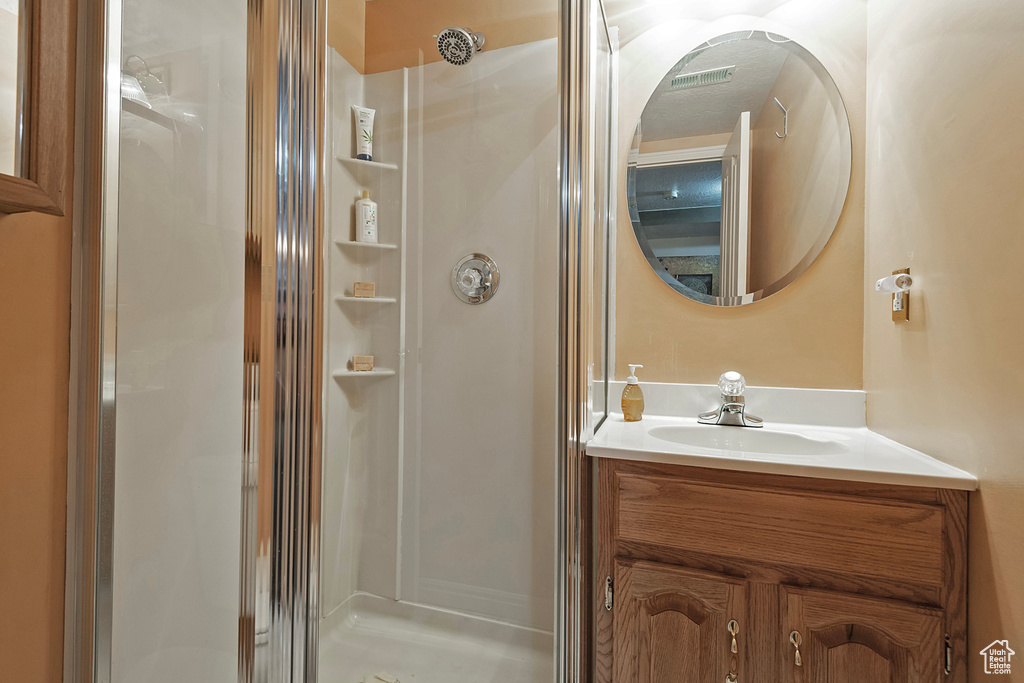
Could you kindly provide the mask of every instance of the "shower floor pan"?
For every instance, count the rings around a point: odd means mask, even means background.
[[[319,680],[328,683],[362,683],[365,676],[384,671],[404,683],[544,683],[553,678],[553,639],[551,633],[360,593],[354,595],[320,623]]]

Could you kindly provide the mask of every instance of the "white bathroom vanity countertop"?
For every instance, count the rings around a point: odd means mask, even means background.
[[[969,473],[884,437],[862,426],[833,426],[767,422],[762,429],[704,425],[698,424],[695,418],[645,416],[640,422],[625,422],[622,414],[609,415],[585,449],[589,456],[826,479],[965,490],[975,490],[978,485],[977,479]],[[657,433],[692,435],[701,446],[653,437],[651,430]],[[781,454],[788,439],[798,441],[797,454]],[[713,433],[696,430],[719,430]]]

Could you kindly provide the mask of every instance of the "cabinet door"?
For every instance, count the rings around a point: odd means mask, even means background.
[[[723,683],[728,680],[742,680],[741,665],[746,634],[743,621],[746,615],[745,586],[743,581],[715,574],[666,565],[621,559],[615,561],[613,624],[614,683]],[[729,630],[730,619],[737,621],[736,653],[732,652],[733,637]]]
[[[942,612],[907,603],[822,591],[806,590],[784,587],[785,628],[783,633],[789,679],[795,683],[934,683],[943,680],[945,637],[942,632]],[[799,648],[801,664],[797,664],[796,650]]]

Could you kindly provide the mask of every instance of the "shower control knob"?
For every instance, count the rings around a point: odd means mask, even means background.
[[[482,282],[482,275],[481,271],[475,268],[462,271],[460,283],[463,290],[470,290],[479,288]]]
[[[453,291],[460,300],[470,304],[481,304],[491,298],[496,290],[499,282],[499,271],[493,260],[482,254],[474,253],[461,258],[452,271],[451,279]]]

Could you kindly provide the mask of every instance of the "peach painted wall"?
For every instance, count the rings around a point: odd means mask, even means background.
[[[365,73],[366,8],[369,3],[365,0],[330,0],[328,4],[327,35],[327,44],[332,47],[353,67],[360,73]]]
[[[66,473],[70,312],[71,219],[25,213],[16,215],[0,215],[0,463],[0,616],[0,681],[58,682],[62,678]]]
[[[518,0],[514,3],[497,0],[445,0],[441,2],[425,2],[418,0],[329,0],[328,13],[327,43],[361,74],[377,73],[440,61],[433,35],[447,26],[465,27],[484,33],[486,40],[485,51],[557,37],[558,3],[553,0]]]
[[[59,683],[63,676],[66,486],[68,439],[72,224],[74,156],[74,136],[69,136],[67,152],[66,217],[55,217],[31,212],[9,215],[0,213],[0,682]],[[74,115],[74,81],[69,77],[66,115]],[[69,73],[75,74],[73,57]]]
[[[710,18],[710,4],[702,5],[705,19],[681,19],[653,25],[643,34],[633,25],[625,35],[637,35],[620,49],[618,158],[626,160],[635,126],[650,93],[666,71],[688,50],[713,37],[736,30],[762,28],[786,35],[814,53],[832,75],[845,101],[852,128],[853,164],[849,195],[837,228],[821,256],[800,279],[773,297],[741,307],[719,308],[690,301],[665,284],[649,266],[636,241],[623,201],[619,202],[616,241],[615,379],[623,379],[629,373],[625,363],[643,363],[641,381],[714,383],[722,372],[732,369],[743,373],[751,385],[860,389],[862,385],[863,347],[863,268],[864,116],[866,3],[861,0],[837,0],[828,3],[794,0],[775,2],[760,16],[725,15]],[[625,197],[624,160],[619,175],[618,197]]]
[[[751,226],[749,291],[758,291],[775,283],[792,271],[816,247],[833,208],[834,199],[843,177],[840,139],[844,135],[829,98],[829,93],[811,68],[794,55],[788,57],[753,127]],[[789,109],[788,132],[783,140],[776,136],[783,128],[783,115],[774,102],[776,98]]]
[[[558,3],[553,0],[446,0],[434,2],[419,0],[373,0],[366,3],[365,73],[375,73],[440,61],[433,35],[448,26],[466,27],[484,34],[486,39],[485,51],[557,37]]]
[[[1024,91],[1019,87],[1024,70],[1024,2],[990,0],[973,4],[956,0],[871,0],[868,7],[868,140],[865,341],[865,385],[870,428],[971,472],[980,479],[980,489],[970,500],[969,633],[968,665],[971,681],[987,680],[979,651],[995,639],[1008,639],[1019,654],[1024,640],[1024,455],[1020,416],[1024,413],[1024,330],[1021,265],[1024,260]],[[888,297],[871,292],[874,279],[909,266],[915,279],[909,323],[892,324]],[[1024,656],[1011,662],[1014,669],[1024,673]]]

